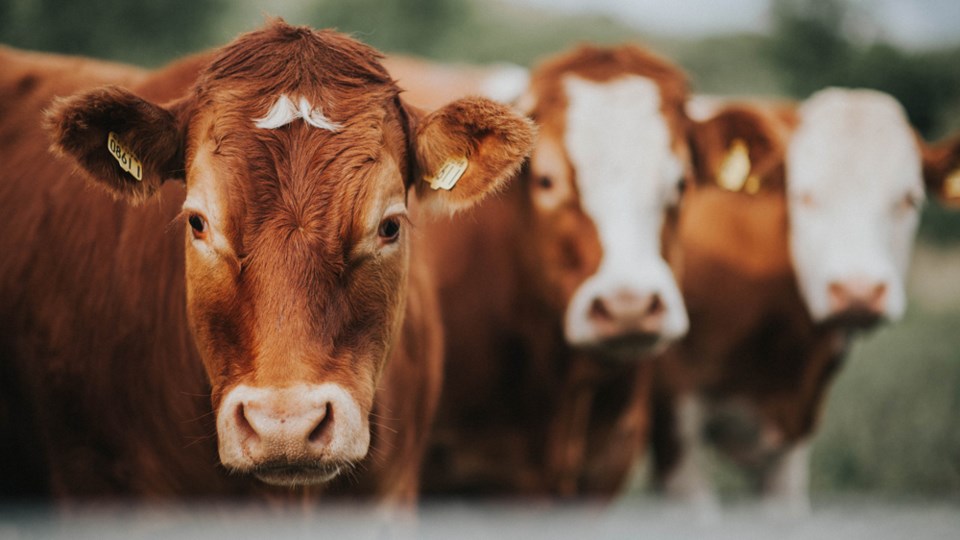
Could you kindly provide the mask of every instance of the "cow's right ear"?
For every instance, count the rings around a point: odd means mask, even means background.
[[[783,171],[786,137],[782,123],[773,115],[744,106],[728,105],[719,109],[708,119],[691,124],[689,137],[697,187],[714,185],[726,190],[751,195],[763,191],[783,190]]]
[[[184,178],[183,135],[175,110],[169,110],[142,99],[126,90],[116,87],[107,87],[56,100],[45,114],[45,127],[52,139],[52,149],[59,154],[73,158],[85,174],[117,197],[139,204],[149,197],[168,179],[180,179]]]
[[[414,185],[418,199],[427,211],[437,214],[451,214],[474,205],[489,194],[500,190],[517,171],[533,147],[536,129],[532,121],[520,115],[505,105],[480,97],[459,99],[427,115],[407,110],[413,127]]]
[[[930,196],[935,198],[945,205],[955,208],[960,208],[960,134],[936,145],[922,144],[923,162],[923,174],[927,192]]]

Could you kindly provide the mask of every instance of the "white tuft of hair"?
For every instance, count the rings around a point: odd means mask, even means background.
[[[301,118],[308,124],[314,127],[334,132],[338,131],[341,126],[325,117],[320,108],[312,106],[305,97],[300,97],[296,104],[287,95],[283,93],[264,117],[254,120],[256,128],[265,129],[276,129]]]

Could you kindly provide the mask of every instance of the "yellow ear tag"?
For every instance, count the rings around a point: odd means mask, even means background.
[[[464,157],[459,158],[450,159],[445,162],[436,175],[426,180],[434,190],[442,189],[451,190],[463,175],[468,165],[468,160]]]
[[[107,146],[110,153],[117,161],[120,164],[121,168],[130,174],[138,181],[142,181],[142,164],[132,153],[122,146],[117,135],[113,132],[108,132]]]
[[[720,166],[717,176],[717,182],[719,186],[730,191],[738,192],[743,189],[748,180],[751,166],[749,158],[749,152],[746,143],[741,139],[735,139],[731,145],[723,161]],[[759,181],[756,181],[756,188],[759,189]]]
[[[944,196],[948,199],[960,198],[960,167],[951,173],[945,180],[943,188]]]

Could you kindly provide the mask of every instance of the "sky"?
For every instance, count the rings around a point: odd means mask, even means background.
[[[617,17],[640,29],[675,35],[703,35],[745,31],[763,32],[768,29],[770,0],[507,0],[512,3],[531,5],[552,10],[575,13],[599,13]],[[960,0],[853,0],[859,9],[875,20],[883,37],[899,45],[915,48],[927,48],[960,43]]]

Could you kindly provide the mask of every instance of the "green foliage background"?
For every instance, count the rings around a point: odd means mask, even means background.
[[[960,43],[937,50],[907,51],[881,40],[866,40],[847,29],[872,24],[863,4],[840,0],[772,0],[770,34],[737,34],[694,39],[646,34],[605,16],[566,16],[484,0],[283,0],[260,5],[253,0],[0,0],[0,42],[18,47],[102,57],[154,67],[186,53],[224,43],[239,32],[257,27],[267,15],[283,16],[291,23],[338,28],[386,51],[411,53],[446,61],[509,61],[528,66],[579,41],[608,43],[639,40],[678,62],[689,74],[697,93],[803,97],[827,85],[872,87],[892,93],[903,103],[916,127],[930,140],[960,129]],[[905,322],[861,338],[833,390],[815,446],[813,465],[814,492],[863,491],[896,495],[960,496],[960,254],[960,215],[933,206],[925,213],[911,287],[911,306]],[[723,480],[729,491],[736,491],[737,482]]]

